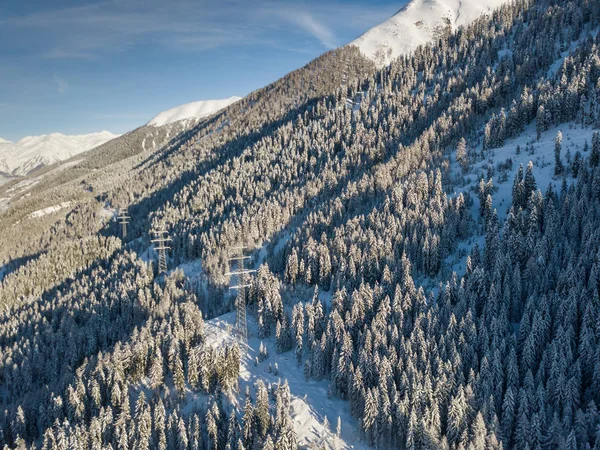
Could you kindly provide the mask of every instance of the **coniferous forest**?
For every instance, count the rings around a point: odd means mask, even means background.
[[[339,430],[354,429],[362,445],[378,449],[527,450],[600,450],[600,3],[596,0],[514,0],[463,29],[443,31],[437,40],[379,69],[352,46],[336,49],[188,129],[163,134],[156,150],[142,148],[148,132],[143,127],[99,147],[64,172],[47,171],[0,215],[0,231],[4,237],[0,255],[0,441],[5,449],[221,450],[345,448]],[[346,403],[351,415],[330,428],[338,440],[303,443],[293,411],[294,396],[283,372],[275,384],[257,377],[241,384],[241,367],[270,364],[267,347],[291,360],[307,384],[326,383],[328,396]],[[248,361],[246,344],[235,339],[215,343],[208,322],[234,311],[237,300],[228,288],[229,257],[243,244],[255,271],[248,279],[250,287],[237,293],[247,305],[251,338],[261,339],[260,361]],[[152,246],[152,230],[165,230],[171,239],[167,273],[160,273]],[[45,205],[70,202],[63,212],[38,218],[31,214]],[[132,219],[125,237],[115,218],[115,210],[125,210]],[[186,270],[192,263],[202,267],[191,277]],[[532,162],[518,165],[523,154]],[[0,195],[15,185],[0,186]]]

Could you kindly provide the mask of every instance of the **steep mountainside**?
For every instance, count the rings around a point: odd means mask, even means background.
[[[4,242],[0,254],[0,438],[10,447],[217,450],[348,448],[472,450],[600,449],[600,66],[600,3],[595,1],[516,0],[378,70],[354,45],[336,50],[186,129],[142,127],[89,153],[66,170],[55,167],[0,188],[0,197],[13,196],[0,217],[0,234],[23,238]],[[151,240],[157,230],[168,233],[167,271],[160,274]],[[228,278],[243,245],[251,272]],[[247,312],[248,341],[244,343],[236,329],[236,310]],[[126,233],[113,218],[118,209],[130,215]],[[229,284],[249,284],[233,296]]]
[[[490,14],[496,8],[509,0],[412,0],[389,19],[368,31],[349,44],[359,47],[363,54],[374,61],[379,67],[389,64],[391,60],[401,55],[406,55],[412,52],[418,47],[454,30],[458,27],[470,24],[483,14]]]

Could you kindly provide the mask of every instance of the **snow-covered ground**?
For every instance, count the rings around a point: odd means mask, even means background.
[[[0,174],[0,186],[1,186],[15,179],[15,177]]]
[[[453,30],[460,26],[469,24],[483,14],[490,13],[497,7],[508,0],[411,0],[391,18],[371,29],[349,44],[359,47],[362,53],[380,66],[388,65],[392,59],[404,54],[408,54],[413,51],[420,45],[425,44],[433,39],[440,29],[450,25]]]
[[[249,310],[247,315],[248,333],[248,344],[240,344],[242,355],[238,391],[227,395],[231,406],[243,411],[246,387],[250,388],[251,394],[255,394],[254,384],[260,379],[269,387],[288,380],[291,396],[291,415],[301,448],[319,448],[323,446],[327,449],[369,449],[360,439],[358,421],[351,416],[349,402],[334,397],[328,398],[328,381],[305,380],[302,366],[297,365],[294,350],[281,354],[276,353],[276,343],[274,335],[261,341],[258,337],[257,326],[254,316]],[[206,342],[217,349],[234,342],[236,313],[230,312],[205,322],[205,332]],[[199,280],[206,287],[201,261],[197,259],[179,265],[169,271],[181,270],[189,281]],[[203,406],[207,400],[206,394],[187,390],[186,403],[182,410],[185,415]],[[269,356],[265,361],[258,362],[259,350],[261,342],[267,347]],[[148,261],[153,258],[153,249],[147,248],[140,256],[143,260]],[[341,420],[341,434],[339,438],[335,435],[338,416]],[[331,304],[331,293],[320,293],[320,297],[325,298],[326,303]],[[283,235],[282,241],[289,239],[289,235]],[[325,417],[329,423],[328,428],[324,426]],[[273,371],[277,365],[277,374]]]
[[[39,218],[56,212],[66,208],[70,206],[71,202],[62,202],[62,203],[48,207],[35,211],[30,214],[29,215],[30,218]]]
[[[585,141],[591,150],[592,136],[595,130],[588,128],[583,128],[579,125],[566,123],[550,129],[542,134],[539,141],[536,140],[535,124],[531,123],[519,137],[507,141],[503,147],[487,151],[487,159],[473,165],[471,172],[467,177],[471,186],[478,185],[480,178],[478,174],[487,173],[487,168],[490,164],[495,168],[494,185],[498,189],[492,194],[493,208],[497,209],[499,220],[505,219],[512,201],[512,188],[515,176],[521,164],[525,171],[530,160],[533,164],[533,173],[538,187],[544,194],[551,183],[555,192],[560,192],[563,176],[555,177],[554,173],[555,163],[554,159],[555,141],[556,135],[560,131],[563,137],[561,154],[563,165],[568,168],[567,154],[570,153],[571,161],[578,150],[584,158],[589,157],[589,149],[587,155],[584,151]],[[505,163],[510,158],[512,162],[512,168],[506,171],[506,180],[496,168],[498,164]],[[567,172],[566,177],[567,182],[573,182],[571,174]],[[526,151],[528,142],[533,152]],[[520,154],[515,153],[518,146],[520,147]]]
[[[59,133],[37,136],[27,136],[15,143],[3,140],[0,144],[0,171],[14,175],[24,175],[36,168],[68,159],[75,155],[96,147],[119,136],[106,131],[83,135],[64,135]]]
[[[351,416],[349,402],[334,397],[327,398],[328,381],[305,380],[302,367],[298,366],[293,351],[277,355],[274,337],[263,340],[270,356],[264,361],[257,364],[261,340],[257,338],[256,324],[253,316],[248,315],[249,340],[247,345],[242,345],[242,358],[239,382],[239,393],[231,396],[230,401],[241,410],[244,404],[246,386],[250,386],[251,391],[254,395],[254,384],[261,378],[267,387],[287,380],[290,388],[291,396],[291,414],[301,448],[310,448],[324,446],[328,449],[369,449],[359,438],[357,420]],[[235,313],[232,312],[206,322],[205,330],[207,343],[216,347],[232,343],[235,338],[233,330],[235,322]],[[189,412],[197,405],[205,401],[205,395],[189,392],[187,398],[188,402],[184,410]],[[340,439],[335,436],[337,418],[340,417],[342,425]],[[274,367],[276,363],[278,367],[278,374],[268,370]],[[327,430],[323,424],[326,416],[330,425]]]
[[[495,188],[492,194],[492,207],[496,210],[501,223],[505,220],[512,203],[512,189],[515,177],[521,164],[525,173],[530,160],[533,165],[533,173],[538,189],[544,194],[551,183],[554,192],[560,192],[563,179],[562,175],[557,177],[554,174],[555,163],[554,159],[555,141],[556,135],[560,131],[563,137],[561,155],[563,166],[568,169],[567,153],[573,159],[577,151],[581,152],[582,158],[589,158],[593,134],[596,130],[573,123],[567,123],[554,127],[543,133],[538,141],[535,123],[530,123],[520,136],[506,141],[504,146],[486,151],[486,158],[471,165],[469,172],[463,175],[459,166],[453,156],[452,169],[454,177],[464,176],[465,183],[454,190],[452,196],[468,192],[473,200],[471,211],[474,221],[478,222],[480,207],[477,192],[481,178],[487,180],[488,168],[493,167],[493,183]],[[464,274],[466,259],[476,242],[482,250],[486,242],[483,227],[479,224],[479,228],[468,241],[459,243],[457,251],[444,260],[450,272],[455,271],[459,276]],[[574,183],[573,175],[568,172],[563,175],[568,183]],[[588,153],[584,152],[586,141],[588,145]],[[509,167],[506,163],[509,159],[512,163]],[[521,149],[517,155],[517,147]],[[500,165],[504,165],[502,169],[498,169]],[[477,152],[482,149],[479,145]]]
[[[153,118],[148,124],[150,126],[158,127],[186,119],[200,119],[211,115],[220,110],[241,99],[241,97],[233,96],[229,98],[218,100],[208,100],[193,102],[175,107],[160,113]]]

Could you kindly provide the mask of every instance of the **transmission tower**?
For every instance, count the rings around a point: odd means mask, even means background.
[[[131,219],[126,210],[120,208],[118,216],[118,220],[121,225],[122,229],[122,239],[126,238],[127,234],[127,224],[130,224],[129,220]]]
[[[154,244],[154,248],[157,252],[159,256],[159,274],[167,271],[167,256],[166,252],[171,248],[166,244],[172,241],[165,230],[152,231],[153,235],[154,233],[155,238],[150,241]]]
[[[228,258],[230,265],[235,262],[237,266],[235,270],[231,271],[226,274],[227,276],[238,275],[238,284],[230,287],[229,289],[238,290],[238,294],[236,298],[236,325],[235,323],[236,332],[242,342],[246,344],[248,336],[246,316],[246,288],[251,287],[247,277],[250,274],[256,272],[256,270],[246,269],[244,267],[244,262],[246,259],[250,259],[250,256],[245,256],[244,251],[245,247],[237,247],[233,250],[238,250],[240,254]]]

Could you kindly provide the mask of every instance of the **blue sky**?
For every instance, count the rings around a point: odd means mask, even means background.
[[[15,141],[25,136],[55,132],[79,134],[105,130],[122,133],[141,125],[161,111],[180,104],[198,100],[223,98],[235,95],[243,96],[301,66],[327,50],[345,44],[394,13],[402,6],[404,0],[311,0],[307,1],[275,0],[112,0],[105,1],[63,0],[2,0],[0,7],[0,137]]]

